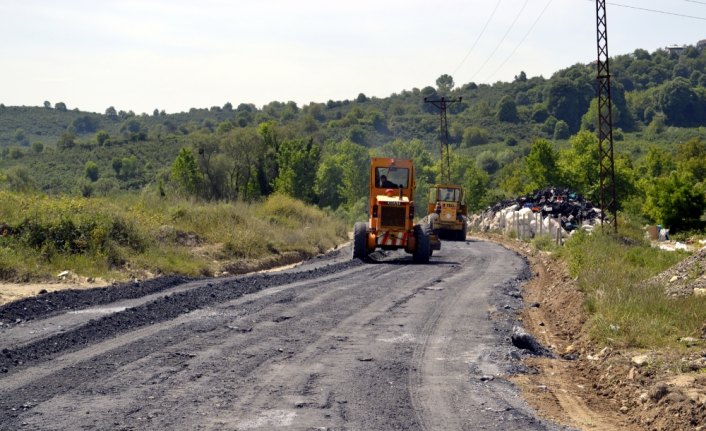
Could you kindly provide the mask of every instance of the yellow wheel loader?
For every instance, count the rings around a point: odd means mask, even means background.
[[[428,215],[426,219],[430,225],[432,232],[442,239],[462,241],[466,240],[467,230],[467,208],[464,203],[464,192],[461,186],[446,184],[440,184],[429,187]]]

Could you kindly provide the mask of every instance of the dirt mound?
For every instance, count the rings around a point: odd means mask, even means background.
[[[694,289],[706,289],[706,247],[697,250],[692,256],[687,258],[665,271],[650,279],[648,283],[665,286],[665,290],[668,295],[676,297],[690,295],[694,293]]]

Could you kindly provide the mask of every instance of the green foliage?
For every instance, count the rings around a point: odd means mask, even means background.
[[[498,109],[496,114],[498,121],[503,122],[517,122],[518,120],[517,110],[514,99],[509,96],[504,96],[500,101],[498,105]]]
[[[98,166],[95,162],[91,161],[87,161],[84,168],[86,178],[93,182],[97,181],[99,176],[99,170]]]
[[[36,190],[36,185],[28,169],[20,166],[21,167],[14,167],[6,172],[2,179],[5,186],[9,191],[15,192],[28,193]]]
[[[652,220],[665,226],[675,231],[702,228],[703,224],[701,220],[706,204],[706,197],[703,183],[698,182],[692,173],[684,171],[673,171],[667,176],[655,178],[643,184],[646,197],[643,210]]]
[[[104,130],[99,130],[96,134],[96,141],[99,146],[107,145],[105,144],[110,140],[110,136],[108,132]]]
[[[547,104],[549,109],[549,113],[559,120],[563,120],[569,125],[570,131],[574,132],[579,129],[580,118],[586,111],[594,94],[593,88],[585,80],[577,81],[573,81],[567,78],[556,78],[549,86],[547,90]]]
[[[363,196],[367,196],[369,177],[369,154],[366,148],[349,141],[344,141],[325,148],[315,182],[315,188],[321,196],[326,196],[322,204],[335,209],[341,205],[350,208]],[[338,179],[333,177],[339,175]]]
[[[61,137],[57,143],[57,148],[61,150],[66,150],[75,147],[75,141],[76,137],[74,133],[66,132],[61,135]]]
[[[600,176],[598,142],[597,137],[592,133],[586,131],[582,131],[570,139],[570,148],[565,150],[560,151],[559,156],[558,165],[565,179],[564,183],[573,190],[584,195],[588,199],[598,203],[600,197],[598,192],[600,185]]]
[[[466,204],[469,212],[478,212],[492,203],[487,201],[487,197],[489,185],[489,176],[485,171],[474,166],[470,166],[467,170],[465,176],[466,180],[464,185],[466,196]]]
[[[279,174],[275,181],[275,189],[279,192],[307,202],[313,202],[315,197],[314,194],[314,187],[320,155],[319,147],[311,140],[286,140],[279,146],[279,150],[277,154],[277,160],[279,168]]]
[[[368,97],[361,93],[357,98],[298,106],[293,102],[271,102],[260,109],[248,103],[200,108],[170,114],[155,110],[150,115],[119,111],[111,106],[102,114],[68,110],[62,102],[54,109],[43,107],[3,107],[0,119],[0,170],[6,173],[19,166],[29,170],[36,188],[49,193],[106,196],[125,190],[145,189],[168,196],[187,189],[170,173],[181,148],[189,148],[196,163],[199,185],[187,193],[200,199],[250,202],[269,197],[277,187],[350,216],[367,194],[367,165],[370,154],[392,154],[413,158],[417,167],[417,204],[426,201],[426,186],[437,181],[440,170],[438,145],[439,125],[438,109],[423,102],[424,97],[464,98],[449,106],[450,144],[453,148],[452,175],[462,184],[471,165],[487,173],[488,195],[518,194],[548,181],[577,188],[594,199],[597,188],[594,172],[597,165],[593,143],[578,153],[570,137],[580,126],[589,131],[596,128],[595,70],[580,63],[557,72],[549,79],[518,74],[512,82],[498,82],[492,85],[468,83],[457,86],[449,75],[442,75],[435,85],[406,90],[385,98]],[[665,176],[674,169],[690,171],[698,182],[704,182],[704,157],[678,155],[678,143],[706,137],[705,88],[701,88],[706,51],[692,49],[680,57],[640,51],[613,59],[613,121],[626,132],[614,129],[617,184],[620,200],[630,202],[633,209],[645,196],[645,186],[636,189],[634,180],[648,175]],[[288,156],[290,142],[309,143],[320,150],[319,160],[306,169]],[[531,151],[531,142],[556,138],[554,156]],[[95,182],[86,179],[85,165],[91,160],[101,173]],[[651,156],[650,145],[665,155],[663,162],[642,159]],[[27,150],[28,142],[50,143],[41,151]],[[691,111],[678,111],[687,103]],[[291,188],[299,182],[307,187]]]
[[[552,147],[550,141],[539,139],[533,142],[530,152],[526,157],[524,165],[525,177],[529,179],[523,188],[524,192],[529,192],[536,189],[554,185],[561,185],[562,183],[558,166],[558,154]]]
[[[191,150],[187,148],[182,148],[179,153],[172,166],[171,174],[173,179],[183,191],[190,195],[195,195],[198,193],[201,183],[201,175],[195,158]],[[122,170],[122,161],[116,164],[121,167],[120,170]],[[113,166],[116,166],[115,160]]]
[[[698,137],[690,140],[682,144],[676,146],[676,155],[675,159],[678,165],[679,170],[691,173],[697,182],[703,182],[706,178],[706,144]]]
[[[450,93],[454,86],[454,81],[451,76],[447,74],[442,74],[436,81],[437,89],[438,93],[444,95]]]
[[[561,140],[568,139],[570,135],[569,125],[562,120],[556,122],[554,130],[553,135],[554,140]]]
[[[478,146],[486,144],[489,140],[489,136],[488,131],[484,129],[479,127],[469,127],[464,130],[463,135],[463,145],[466,147],[474,146]]]
[[[673,80],[665,83],[658,95],[657,101],[659,109],[665,114],[668,124],[679,126],[692,126],[702,123],[706,105],[706,100],[701,100],[697,92],[692,88],[692,85],[686,78],[678,77]]]

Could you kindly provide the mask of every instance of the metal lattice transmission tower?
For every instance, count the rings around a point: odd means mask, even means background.
[[[448,183],[451,181],[450,163],[449,138],[447,116],[447,105],[453,103],[460,102],[462,101],[462,97],[452,100],[448,100],[444,97],[438,100],[430,100],[425,97],[423,102],[429,103],[436,107],[439,111],[440,115],[440,124],[439,135],[441,144],[440,147],[440,156],[442,172],[441,171],[442,181]]]
[[[606,0],[596,0],[597,32],[597,47],[598,57],[597,61],[598,99],[598,128],[599,150],[600,180],[600,196],[601,220],[602,224],[607,221],[613,225],[613,229],[617,234],[617,206],[615,176],[612,124],[612,108],[610,78],[608,48],[608,43],[606,9]]]

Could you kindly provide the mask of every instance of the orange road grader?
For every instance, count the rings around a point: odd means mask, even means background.
[[[388,250],[404,249],[408,253],[412,254],[414,263],[427,263],[432,253],[429,225],[425,224],[414,224],[415,212],[413,198],[415,187],[413,161],[406,159],[380,158],[371,158],[370,170],[369,222],[359,222],[354,225],[353,258],[365,259],[377,249]]]

